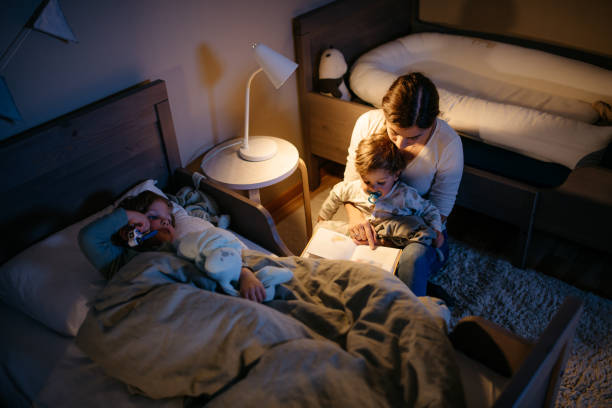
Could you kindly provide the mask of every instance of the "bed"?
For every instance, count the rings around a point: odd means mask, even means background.
[[[2,406],[131,406],[135,407],[222,406],[463,406],[463,393],[453,349],[445,331],[429,310],[394,276],[364,264],[336,261],[302,259],[292,255],[277,234],[269,213],[260,205],[181,168],[165,81],[155,80],[138,85],[1,142],[0,162],[3,167],[1,226],[4,237],[0,270],[0,320],[2,327],[0,390]],[[294,278],[276,287],[274,299],[262,305],[220,293],[215,284],[185,259],[163,252],[142,252],[106,282],[81,254],[76,238],[81,226],[110,211],[119,198],[145,189],[173,195],[180,187],[197,186],[216,201],[222,212],[230,215],[230,230],[244,242],[243,261],[255,270],[270,265],[290,269]],[[176,205],[177,230],[195,221]]]
[[[464,150],[465,168],[456,204],[515,225],[520,233],[513,263],[524,268],[532,231],[536,228],[603,251],[611,251],[604,233],[612,226],[612,127],[607,116],[593,107],[604,107],[612,101],[612,64],[609,58],[543,43],[482,33],[462,31],[419,21],[419,1],[402,2],[394,0],[373,3],[359,0],[347,1],[340,0],[294,18],[294,35],[298,73],[301,117],[311,186],[318,186],[319,164],[325,160],[345,164],[353,126],[359,115],[380,105],[380,99],[395,77],[411,71],[420,71],[431,77],[440,90],[441,115],[461,136]],[[344,78],[353,97],[347,101],[318,94],[317,71],[322,51],[331,46],[341,50],[350,68]]]

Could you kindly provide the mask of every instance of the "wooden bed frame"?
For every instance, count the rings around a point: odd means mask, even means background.
[[[317,69],[322,51],[331,46],[342,51],[350,67],[360,55],[376,46],[413,32],[433,31],[478,37],[537,49],[612,69],[612,61],[605,57],[533,41],[455,29],[419,21],[419,1],[382,0],[374,2],[365,0],[339,0],[295,18],[293,22],[296,58],[298,63],[298,84],[305,155],[309,172],[310,185],[315,189],[319,184],[319,166],[321,160],[328,160],[345,165],[352,129],[357,118],[372,107],[357,101],[345,101],[321,95],[316,92]],[[458,205],[483,213],[516,226],[519,231],[516,254],[513,263],[524,268],[532,229],[537,228],[604,251],[612,251],[607,234],[612,228],[612,169],[601,167],[584,167],[574,170],[563,184],[556,188],[541,188],[466,165],[457,199]]]
[[[0,256],[0,265],[20,251],[49,235],[107,206],[122,193],[137,183],[149,178],[156,179],[161,189],[172,191],[183,185],[192,185],[191,173],[180,168],[180,159],[165,82],[157,80],[138,85],[0,142],[0,164],[3,176],[0,185],[0,191],[3,198],[0,209],[0,231],[4,238]],[[277,233],[270,215],[262,206],[249,200],[234,192],[204,181],[199,187],[211,194],[234,221],[230,228],[274,253],[281,255],[292,255]],[[240,225],[240,220],[250,220]]]

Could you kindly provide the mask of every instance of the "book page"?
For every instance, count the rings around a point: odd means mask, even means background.
[[[327,259],[340,259],[349,260],[356,246],[349,237],[331,230],[324,228],[318,228],[311,240],[306,251],[310,254]]]
[[[378,246],[373,250],[367,245],[360,245],[356,247],[351,260],[367,263],[381,268],[391,273],[394,273],[394,268],[398,257],[401,251],[400,249],[382,246]]]

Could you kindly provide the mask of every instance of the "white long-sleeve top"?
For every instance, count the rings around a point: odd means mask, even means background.
[[[439,210],[442,215],[448,216],[452,211],[461,179],[463,168],[463,151],[460,137],[444,120],[437,118],[434,132],[419,154],[411,160],[401,174],[401,180],[414,188],[421,196],[429,199]],[[361,115],[356,122],[351,139],[344,176],[345,181],[359,180],[359,176],[355,167],[355,159],[357,146],[362,139],[386,129],[384,114],[381,108],[369,111]]]
[[[361,188],[361,180],[341,181],[335,185],[321,207],[319,215],[323,220],[330,220],[342,204],[350,202],[365,215],[367,220],[374,226],[381,221],[397,216],[403,216],[416,215],[422,217],[424,222],[434,230],[442,231],[440,212],[432,202],[421,197],[415,189],[398,180],[387,195],[381,197],[373,204],[368,201],[369,195]]]

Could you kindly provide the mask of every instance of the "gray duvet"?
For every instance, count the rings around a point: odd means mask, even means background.
[[[142,253],[124,266],[95,299],[76,339],[78,346],[109,375],[125,383],[131,391],[155,399],[183,396],[189,406],[316,407],[442,407],[463,406],[463,395],[451,345],[446,336],[416,297],[396,278],[382,270],[354,262],[304,259],[296,257],[279,258],[244,250],[244,261],[255,270],[266,265],[284,266],[293,270],[294,278],[276,289],[275,299],[263,305],[215,292],[216,283],[208,279],[189,262],[167,253]]]

